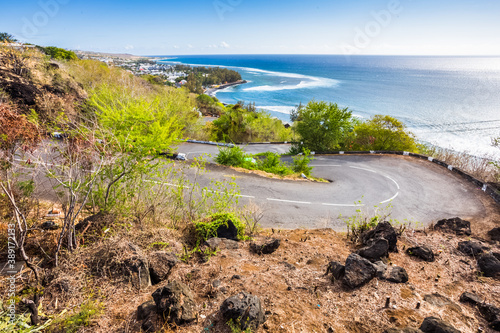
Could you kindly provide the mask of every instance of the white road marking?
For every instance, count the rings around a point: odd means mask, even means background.
[[[327,206],[345,207],[362,207],[366,205],[362,204],[336,204],[326,203],[322,203],[322,205]]]
[[[255,198],[255,196],[241,195],[242,194],[236,196],[239,196],[237,197],[250,198]]]
[[[351,166],[350,167],[350,168],[362,170],[374,173],[376,173],[378,172],[370,169],[369,169],[361,167]]]
[[[275,199],[271,198],[267,198],[268,201],[273,201],[289,203],[306,204],[311,204],[311,202],[294,201],[289,200]]]
[[[341,167],[341,165],[309,165],[312,167]]]
[[[177,185],[176,184],[161,182],[150,180],[145,180],[146,182],[150,182],[152,183],[165,185],[175,187],[181,187],[187,189],[191,188],[190,187]]]
[[[400,187],[398,183],[392,178],[388,176],[384,176],[394,182],[396,185],[398,190],[400,190]]]
[[[380,204],[383,204],[391,201],[395,199],[399,194],[399,192],[397,192],[393,197],[387,200],[380,202]]]

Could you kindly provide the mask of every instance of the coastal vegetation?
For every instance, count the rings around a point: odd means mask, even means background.
[[[400,253],[391,254],[390,264],[405,266],[410,273],[411,288],[390,284],[382,276],[367,288],[351,293],[324,273],[331,259],[342,260],[362,246],[331,230],[268,230],[256,232],[263,212],[250,204],[245,207],[239,206],[240,190],[233,177],[202,184],[199,180],[208,167],[202,158],[181,164],[160,158],[161,154],[171,152],[183,138],[204,137],[223,142],[293,141],[296,155],[286,164],[280,155],[269,152],[252,156],[245,154],[241,147],[222,148],[215,160],[220,164],[247,168],[285,176],[311,173],[309,150],[356,149],[420,149],[402,123],[390,117],[376,116],[364,122],[353,118],[350,111],[335,104],[314,101],[296,111],[295,124],[290,128],[250,104],[222,105],[217,99],[158,84],[97,61],[73,59],[56,50],[48,55],[36,48],[22,49],[0,47],[0,240],[0,251],[27,265],[10,298],[17,311],[12,321],[6,303],[0,303],[0,330],[26,332],[141,331],[223,331],[228,325],[223,321],[215,328],[210,316],[218,312],[223,299],[243,289],[267,297],[265,305],[270,309],[266,324],[270,331],[336,331],[348,327],[353,331],[366,332],[375,327],[381,331],[397,322],[403,326],[423,321],[422,314],[413,309],[422,300],[421,294],[439,291],[455,298],[470,286],[481,295],[491,295],[495,282],[472,268],[475,257],[468,258],[464,267],[463,256],[457,253],[458,238],[433,232],[409,230],[398,235]],[[170,313],[156,317],[158,305],[150,300],[155,284],[182,280],[183,303],[193,302],[193,320],[187,323],[166,323]],[[424,306],[461,326],[479,328],[485,321],[478,322],[471,307],[456,312],[452,303],[454,311]],[[439,263],[423,263],[404,256],[404,249],[424,242],[439,252]],[[210,238],[219,235],[218,227],[228,227],[235,226],[235,236],[240,242]],[[398,307],[373,312],[387,296],[397,302]],[[197,110],[203,113],[219,115],[218,119],[205,125]],[[367,231],[383,220],[371,218]],[[368,322],[346,319],[356,316],[369,318]],[[2,283],[1,291],[7,293],[8,283]],[[138,319],[148,307],[153,311]]]
[[[312,100],[305,106],[300,105],[291,114],[291,118],[294,123],[292,128],[297,136],[296,140],[293,144],[292,151],[299,151],[304,148],[317,152],[329,152],[338,150],[351,151],[369,151],[373,150],[386,151],[401,151],[418,152],[419,146],[416,138],[401,121],[391,116],[375,115],[370,119],[363,121],[354,117],[348,108],[340,108],[337,104]]]
[[[283,177],[288,176],[295,176],[296,178],[300,178],[302,174],[309,177],[313,168],[308,165],[313,159],[310,155],[310,151],[306,150],[301,154],[293,158],[293,163],[289,164],[281,160],[281,156],[276,153],[268,152],[254,155],[245,153],[241,147],[236,146],[234,147],[220,147],[218,155],[215,157],[215,161],[220,164],[223,165],[242,168],[250,170],[258,170]]]
[[[253,142],[286,141],[291,141],[292,137],[292,132],[290,128],[286,128],[281,121],[270,116],[270,114],[264,111],[260,111],[256,110],[254,105],[250,104],[245,105],[243,101],[226,107],[222,110],[220,117],[212,122],[208,127],[211,139],[218,142],[239,143]]]

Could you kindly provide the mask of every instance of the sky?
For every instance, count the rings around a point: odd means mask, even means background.
[[[500,1],[494,0],[274,0],[153,0],[149,1],[123,0],[24,0],[20,1],[0,0],[0,32],[9,32],[22,41],[45,46],[56,46],[74,50],[79,50],[142,55],[250,54],[352,54],[375,55],[500,55]]]

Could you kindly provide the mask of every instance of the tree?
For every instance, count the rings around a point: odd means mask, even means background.
[[[34,175],[31,173],[32,179],[28,181],[22,181],[18,170],[16,170],[15,159],[20,157],[25,152],[33,150],[39,144],[40,140],[37,126],[29,121],[24,116],[17,114],[8,104],[0,104],[0,189],[3,194],[0,198],[5,197],[9,207],[12,212],[11,216],[13,221],[9,225],[8,259],[9,259],[8,265],[12,264],[11,260],[15,261],[16,253],[15,248],[28,267],[34,274],[37,285],[34,290],[34,300],[26,302],[32,315],[31,318],[32,325],[37,325],[39,321],[38,315],[39,295],[39,285],[40,281],[36,265],[32,263],[28,255],[25,250],[25,245],[30,229],[28,222],[28,216],[31,210],[32,205],[27,204],[33,191],[33,181]]]
[[[0,42],[10,43],[14,43],[18,41],[14,36],[10,34],[5,32],[1,32],[0,35]]]
[[[352,113],[348,108],[341,108],[336,104],[312,100],[304,107],[299,107],[291,113],[291,118],[294,122],[294,129],[298,136],[299,143],[295,143],[292,148],[293,151],[301,152],[304,147],[312,151],[321,152],[332,151],[338,149],[353,126]]]
[[[96,115],[96,121],[101,129],[102,139],[113,154],[112,161],[108,161],[104,167],[99,180],[96,194],[102,210],[109,211],[114,204],[117,192],[113,191],[123,183],[148,171],[154,169],[156,165],[153,161],[159,153],[168,151],[177,144],[185,127],[178,112],[184,111],[184,122],[190,116],[182,107],[186,105],[178,105],[184,101],[180,100],[181,96],[165,94],[160,96],[155,95],[135,96],[132,92],[120,87],[112,87],[104,85],[94,91],[86,103]]]
[[[39,47],[43,52],[51,57],[51,58],[59,60],[77,60],[78,58],[76,54],[72,51],[66,50],[61,48],[50,46],[48,47]]]
[[[407,130],[406,126],[399,120],[391,116],[375,115],[370,119],[354,127],[354,139],[353,150],[372,150],[387,151],[391,150],[400,151],[417,151],[418,148],[414,134]]]

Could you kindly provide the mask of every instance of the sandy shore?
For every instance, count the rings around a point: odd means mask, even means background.
[[[218,90],[222,90],[232,86],[248,83],[247,82],[246,80],[240,80],[238,81],[221,85],[219,87],[215,88],[210,88],[205,91],[205,95],[206,94],[212,97],[215,97],[215,95]]]

